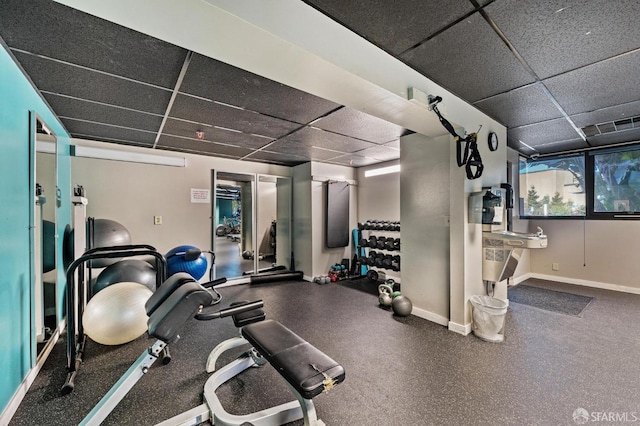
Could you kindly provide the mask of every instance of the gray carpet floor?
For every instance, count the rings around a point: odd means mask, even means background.
[[[471,335],[462,336],[415,316],[400,318],[378,307],[377,296],[344,285],[297,282],[234,286],[223,289],[221,308],[236,300],[264,299],[268,317],[278,320],[341,363],[346,371],[346,382],[314,399],[319,417],[328,425],[573,425],[572,413],[580,407],[590,412],[640,412],[640,384],[637,361],[640,350],[640,296],[530,279],[528,285],[596,297],[581,317],[559,314],[515,303],[508,308],[504,343],[487,343]],[[206,322],[189,321],[181,334],[183,338],[171,346],[173,361],[165,366],[154,365],[106,420],[107,425],[152,425],[202,403],[202,389],[207,377],[204,366],[209,351],[221,340],[236,334],[230,318]],[[58,392],[65,379],[64,341],[57,344],[12,421],[10,425],[76,425],[151,341],[144,337],[117,348],[89,343],[84,364],[76,380],[76,390],[71,395],[60,396]],[[219,395],[228,411],[241,414],[292,400],[286,386],[272,367],[249,370],[220,388]],[[231,361],[236,354],[229,353],[219,360],[219,366]]]

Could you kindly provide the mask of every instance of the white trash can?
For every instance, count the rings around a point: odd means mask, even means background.
[[[492,297],[483,295],[475,295],[470,298],[472,309],[472,330],[475,335],[483,340],[491,342],[502,342],[504,338],[505,319],[508,305],[506,301]]]

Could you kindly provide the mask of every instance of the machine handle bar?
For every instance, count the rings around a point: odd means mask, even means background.
[[[256,301],[250,302],[241,305],[235,306],[211,313],[201,313],[196,315],[195,319],[204,321],[209,320],[221,318],[245,312],[264,307],[264,304],[262,300],[258,300]]]

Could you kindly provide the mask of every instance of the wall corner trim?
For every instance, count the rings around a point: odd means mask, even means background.
[[[471,323],[463,325],[451,321],[449,322],[448,323],[448,328],[449,330],[465,336],[471,333]]]
[[[449,319],[437,314],[420,308],[414,307],[412,311],[412,315],[434,322],[440,325],[447,326],[449,323]]]

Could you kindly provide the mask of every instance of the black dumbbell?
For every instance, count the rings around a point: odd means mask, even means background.
[[[377,243],[376,245],[378,249],[385,249],[386,237],[378,237]]]
[[[363,238],[361,239],[360,239],[359,243],[359,247],[366,247],[370,246],[368,244],[368,240]]]
[[[390,255],[385,255],[382,261],[382,264],[385,269],[391,269],[392,263],[392,256]]]
[[[398,238],[394,240],[394,250],[399,251],[400,251],[400,238]]]
[[[398,255],[392,257],[391,262],[390,268],[395,271],[400,271],[400,256]]]
[[[370,235],[368,241],[368,246],[374,248],[378,247],[377,246],[377,240],[378,238],[374,235]]]
[[[391,251],[395,250],[395,243],[396,239],[394,238],[387,238],[385,241],[385,249]]]

